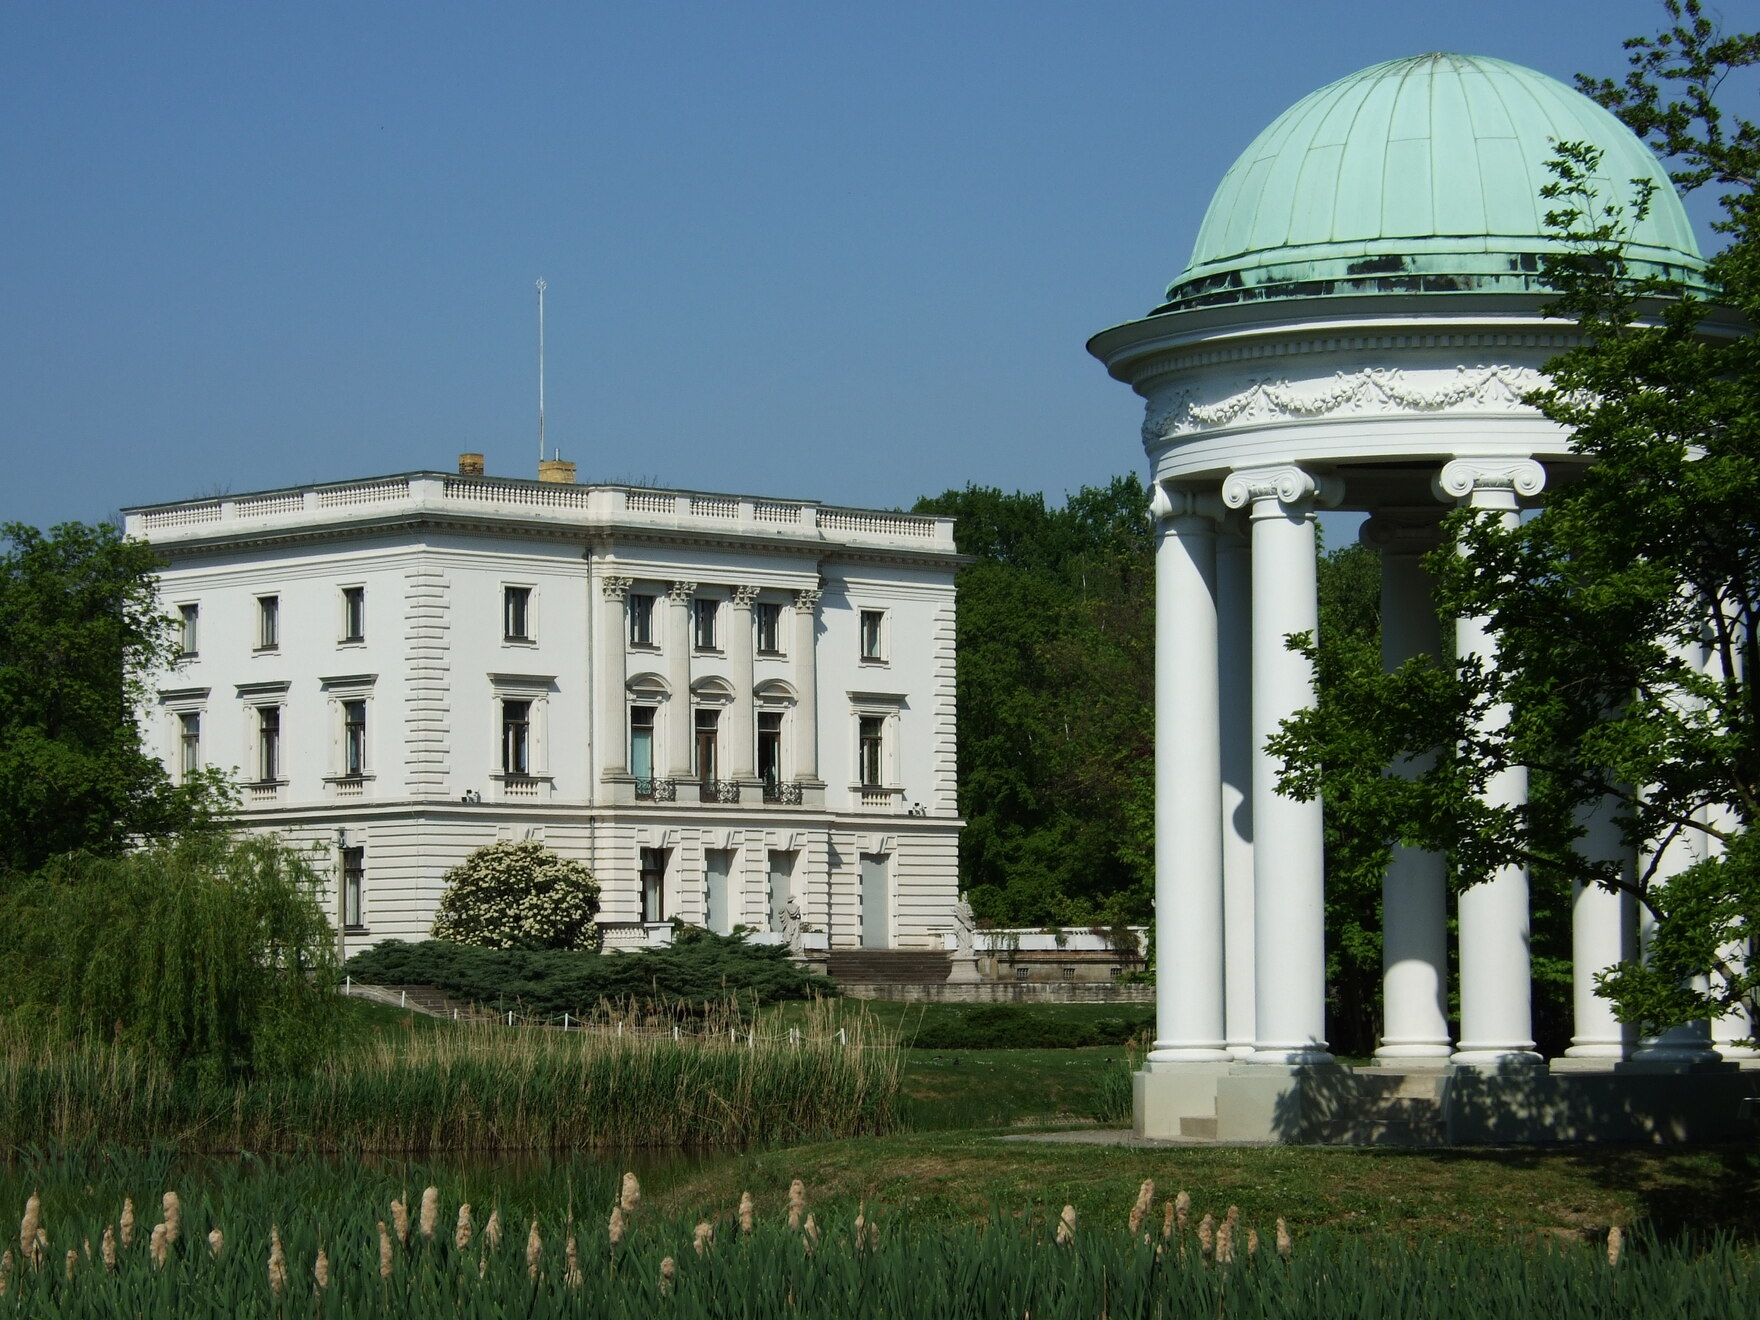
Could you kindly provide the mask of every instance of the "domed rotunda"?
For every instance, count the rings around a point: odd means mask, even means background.
[[[1214,193],[1187,264],[1149,315],[1096,334],[1088,349],[1147,401],[1141,437],[1151,463],[1157,539],[1157,1041],[1136,1084],[1139,1134],[1313,1141],[1372,1111],[1377,1095],[1433,1093],[1453,1141],[1576,1136],[1568,1087],[1646,1055],[1656,1064],[1716,1064],[1706,1035],[1641,1044],[1594,992],[1593,975],[1636,948],[1631,901],[1593,888],[1574,904],[1575,1024],[1569,1055],[1548,1071],[1533,1045],[1527,873],[1512,867],[1458,897],[1459,1039],[1450,1031],[1445,858],[1399,848],[1384,882],[1384,1032],[1374,1067],[1347,1073],[1326,1048],[1322,805],[1277,794],[1278,761],[1262,750],[1283,719],[1313,704],[1312,667],[1284,639],[1317,628],[1315,511],[1364,511],[1363,539],[1383,556],[1383,656],[1390,666],[1422,653],[1492,654],[1484,621],[1464,620],[1440,637],[1421,556],[1437,544],[1445,510],[1463,504],[1514,519],[1576,465],[1568,433],[1522,400],[1544,381],[1543,364],[1576,341],[1574,325],[1543,316],[1542,256],[1555,249],[1540,195],[1557,142],[1588,142],[1601,149],[1601,196],[1629,200],[1634,178],[1655,182],[1654,201],[1627,248],[1634,269],[1694,282],[1703,262],[1668,176],[1647,147],[1607,111],[1555,79],[1500,59],[1432,53],[1375,65],[1306,96],[1274,121],[1241,154]],[[1526,1078],[1527,1117],[1474,1128],[1468,1087],[1511,1075]],[[1491,785],[1499,802],[1523,801],[1527,773],[1514,767]],[[1618,830],[1597,821],[1591,846],[1619,848]],[[1717,1024],[1727,1041],[1748,1035],[1747,1023]]]

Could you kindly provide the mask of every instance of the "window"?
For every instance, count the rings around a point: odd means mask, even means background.
[[[365,587],[360,586],[344,587],[342,593],[343,617],[343,631],[341,640],[346,643],[360,642],[364,640]]]
[[[179,605],[179,654],[184,657],[192,657],[198,654],[199,606],[195,604]]]
[[[766,655],[778,655],[783,652],[780,644],[781,630],[781,604],[761,602],[756,605],[755,616],[758,653]]]
[[[643,793],[643,781],[647,781],[650,793],[654,774],[654,753],[656,708],[652,706],[632,706],[630,710],[630,772],[638,780],[637,791],[638,795]]]
[[[258,597],[258,650],[273,650],[279,647],[279,600],[277,596]]]
[[[364,849],[360,847],[347,847],[342,849],[343,904],[343,924],[346,929],[362,929],[364,925],[363,915],[364,907]]]
[[[663,897],[667,850],[658,848],[642,848],[640,875],[642,921],[648,925],[665,921]]]
[[[531,587],[505,586],[504,591],[504,641],[532,641],[531,618]]]
[[[1015,978],[1019,981],[1026,981],[1030,979],[1031,970],[1029,966],[1023,965],[1016,965],[1014,970],[1015,974]]]
[[[281,707],[272,705],[258,707],[258,780],[265,783],[279,781],[280,775]]]
[[[781,781],[782,720],[783,716],[781,711],[759,711],[757,718],[757,774],[772,791]]]
[[[629,641],[631,646],[650,647],[654,646],[654,616],[655,596],[647,594],[631,594],[628,598]]]
[[[693,600],[694,642],[696,649],[712,651],[717,649],[716,629],[719,601],[709,598],[698,597]]]
[[[361,699],[343,701],[342,705],[343,726],[344,774],[350,776],[360,776],[366,772],[366,701]]]
[[[530,773],[530,719],[532,703],[528,700],[504,700],[502,702],[502,742],[501,757],[503,774],[513,776],[524,776]]]
[[[860,610],[859,622],[860,630],[860,658],[865,661],[884,661],[883,640],[884,610]]]
[[[695,711],[695,759],[699,780],[705,784],[713,783],[717,776],[717,746],[719,711],[715,709],[701,708]]]
[[[201,714],[195,711],[187,711],[179,714],[179,765],[181,782],[188,783],[201,767],[200,737],[201,733]]]
[[[1077,968],[1068,964],[1061,966],[1061,979],[1068,981],[1074,981],[1076,978]]]
[[[859,772],[860,782],[863,787],[879,787],[883,784],[885,718],[880,716],[861,716],[859,720]]]

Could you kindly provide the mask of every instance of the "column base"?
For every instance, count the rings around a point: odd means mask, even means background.
[[[1388,1043],[1381,1045],[1374,1053],[1371,1066],[1445,1066],[1454,1054],[1454,1047],[1446,1041]]]
[[[1337,1065],[1337,1059],[1320,1044],[1286,1045],[1259,1043],[1250,1055],[1240,1061],[1245,1066],[1278,1066],[1290,1068]]]
[[[1219,1045],[1180,1045],[1171,1043],[1157,1042],[1145,1059],[1145,1064],[1163,1064],[1167,1065],[1232,1063],[1235,1056]]]
[[[1621,1061],[1631,1057],[1633,1050],[1630,1044],[1617,1041],[1599,1041],[1587,1040],[1580,1042],[1574,1041],[1564,1052],[1564,1058],[1573,1059]]]
[[[1512,1067],[1518,1068],[1541,1067],[1545,1064],[1544,1057],[1530,1047],[1500,1046],[1459,1048],[1449,1057],[1450,1066],[1474,1069],[1492,1068],[1497,1069]]]

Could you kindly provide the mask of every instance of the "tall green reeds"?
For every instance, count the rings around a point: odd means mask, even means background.
[[[345,1046],[305,1073],[223,1085],[194,1080],[118,1043],[84,1038],[73,1043],[11,1023],[0,1025],[0,1143],[165,1142],[187,1150],[430,1152],[650,1146],[745,1146],[883,1133],[894,1129],[902,1052],[870,1019],[826,1005],[813,1009],[804,1027],[788,1036],[765,1039],[708,1027],[701,1035],[546,1031],[475,1025]]]
[[[15,1170],[0,1179],[9,1216],[41,1189],[29,1218],[31,1252],[14,1244],[0,1264],[0,1316],[384,1316],[827,1317],[931,1316],[948,1320],[1091,1320],[1095,1317],[1218,1317],[1224,1320],[1344,1320],[1543,1315],[1549,1320],[1652,1320],[1753,1315],[1760,1276],[1754,1255],[1727,1241],[1661,1243],[1639,1237],[1614,1259],[1600,1242],[1482,1246],[1298,1235],[1283,1251],[1224,1216],[1234,1247],[1205,1249],[1188,1228],[1158,1231],[1151,1215],[1072,1216],[1043,1207],[958,1226],[890,1220],[884,1207],[814,1204],[803,1223],[777,1186],[749,1200],[749,1228],[734,1204],[676,1217],[649,1214],[606,1171],[566,1186],[520,1187],[483,1177],[443,1177],[418,1191],[440,1226],[466,1222],[462,1202],[518,1228],[514,1233],[389,1232],[386,1208],[419,1193],[397,1178],[310,1163],[165,1187],[166,1169],[114,1165]],[[161,1190],[177,1190],[181,1232],[117,1233],[123,1203],[162,1204]]]

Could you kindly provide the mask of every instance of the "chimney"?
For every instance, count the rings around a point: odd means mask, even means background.
[[[540,459],[538,469],[538,478],[541,482],[565,484],[573,484],[576,479],[576,466],[573,461],[557,459]]]
[[[458,473],[462,476],[483,476],[485,471],[483,453],[461,453],[458,457]]]

